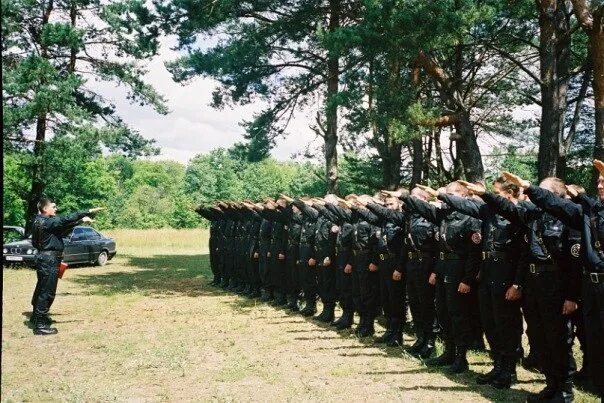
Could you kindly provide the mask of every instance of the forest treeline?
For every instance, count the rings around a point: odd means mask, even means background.
[[[103,226],[185,226],[197,220],[187,205],[213,200],[187,184],[198,161],[210,158],[233,162],[237,184],[222,194],[231,198],[270,195],[278,184],[281,191],[319,193],[392,188],[424,182],[439,184],[458,178],[477,180],[488,178],[499,165],[507,164],[536,179],[554,175],[590,188],[593,182],[588,162],[593,158],[604,159],[604,3],[596,0],[480,0],[331,0],[193,1],[8,0],[2,2],[3,132],[5,223],[28,222],[41,195],[54,196],[65,208],[105,202],[116,210]],[[175,81],[185,84],[196,77],[211,77],[216,83],[210,107],[219,108],[258,103],[265,107],[242,125],[243,141],[232,148],[197,157],[187,165],[141,159],[160,153],[154,141],[140,135],[92,83],[100,81],[125,87],[129,101],[169,114],[165,99],[145,79],[145,64],[160,52],[160,43],[165,36],[175,38],[180,57],[165,65]],[[316,113],[310,127],[322,142],[318,150],[309,150],[318,165],[271,161],[270,150],[286,137],[298,135],[288,130],[289,121],[300,111]],[[159,186],[163,174],[172,183]],[[213,187],[212,183],[197,182],[204,189]],[[258,171],[266,176],[259,185]],[[202,169],[207,180],[215,178]],[[155,218],[154,207],[163,211]]]

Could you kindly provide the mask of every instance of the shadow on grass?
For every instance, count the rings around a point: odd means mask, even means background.
[[[98,274],[91,273],[70,278],[68,280],[88,288],[88,294],[105,295],[125,294],[136,292],[141,292],[147,295],[165,296],[174,295],[184,295],[193,297],[206,296],[227,295],[222,291],[208,286],[207,284],[212,275],[209,265],[209,255],[155,255],[147,257],[131,256],[126,256],[128,260],[123,271],[111,271]]]

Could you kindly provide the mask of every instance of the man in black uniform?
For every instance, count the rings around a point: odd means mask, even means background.
[[[493,355],[494,365],[491,371],[477,378],[477,383],[482,384],[489,383],[497,388],[509,388],[515,378],[516,370],[516,363],[520,349],[522,329],[522,318],[520,310],[521,289],[524,282],[522,277],[523,271],[518,269],[520,252],[524,246],[523,238],[525,231],[499,215],[482,200],[462,198],[440,193],[438,197],[450,206],[462,213],[482,220],[482,260],[479,285],[479,304],[481,317],[487,339]],[[519,188],[514,184],[498,180],[497,193],[518,205]],[[482,185],[458,181],[478,196],[486,191]]]
[[[304,294],[305,306],[300,312],[304,317],[313,316],[316,312],[317,280],[315,253],[314,244],[316,228],[316,224],[319,214],[312,206],[312,201],[296,199],[291,203],[301,211],[303,221],[300,236],[298,263],[298,271],[302,289]]]
[[[350,199],[354,226],[352,242],[352,254],[350,263],[352,267],[353,281],[353,298],[355,309],[359,313],[360,321],[354,333],[361,338],[373,336],[375,332],[374,322],[379,313],[380,289],[378,266],[371,262],[377,252],[377,241],[381,232],[379,228],[379,218],[365,206],[372,201],[371,196],[365,195],[358,196],[352,195]]]
[[[381,235],[378,239],[377,250],[377,259],[372,262],[379,267],[380,279],[380,288],[381,302],[387,325],[386,332],[374,341],[385,344],[390,347],[402,346],[402,329],[404,325],[406,312],[405,293],[405,284],[406,278],[403,274],[404,263],[401,258],[404,235],[403,230],[406,225],[406,216],[401,210],[401,205],[397,195],[386,194],[385,201],[386,207],[376,203],[368,203],[366,207],[381,219]]]
[[[451,365],[450,370],[454,373],[460,373],[468,370],[467,351],[473,337],[470,319],[470,303],[469,292],[475,284],[479,266],[480,252],[480,222],[474,218],[457,212],[445,204],[439,208],[414,197],[403,197],[406,209],[415,211],[439,227],[436,234],[440,249],[436,272],[436,304],[439,323],[442,327],[445,347],[443,354],[429,363],[436,366]],[[446,193],[463,197],[467,196],[467,190],[457,182],[451,182],[446,189]],[[432,194],[437,192],[427,187],[421,188]]]
[[[527,263],[520,266],[528,269],[524,289],[527,309],[524,313],[527,319],[535,323],[536,341],[541,348],[540,360],[546,380],[546,386],[541,392],[527,396],[527,401],[540,401],[554,399],[558,401],[573,401],[573,392],[572,373],[576,367],[571,349],[573,338],[569,315],[577,309],[577,304],[579,277],[578,270],[562,265],[565,260],[564,254],[568,252],[562,248],[565,226],[560,220],[538,207],[519,209],[508,200],[488,192],[482,195],[483,199],[500,214],[514,224],[527,228],[528,254],[520,258]],[[545,178],[539,186],[556,194],[562,202],[567,191],[564,184],[559,178]],[[530,182],[514,179],[515,175],[504,173],[504,177],[524,189],[526,194],[534,201],[541,192],[536,186],[530,186]]]
[[[334,314],[336,299],[336,279],[335,246],[337,234],[339,229],[335,222],[337,219],[333,213],[325,207],[327,203],[337,204],[338,202],[336,195],[328,195],[323,199],[316,199],[314,207],[320,214],[317,220],[317,225],[315,233],[315,245],[319,295],[324,308],[321,313],[314,318],[320,321],[327,323],[331,323],[334,319]]]
[[[435,287],[436,277],[434,269],[437,245],[434,237],[437,229],[433,224],[415,212],[411,211],[407,215],[404,244],[401,259],[405,264],[405,272],[408,298],[417,338],[415,343],[407,350],[410,354],[425,359],[429,358],[433,354],[435,347],[434,323],[435,317]],[[430,196],[424,191],[417,187],[412,190],[411,195],[427,202]]]
[[[339,303],[343,311],[342,316],[337,320],[331,323],[338,331],[352,327],[354,314],[354,305],[352,293],[352,265],[350,264],[352,249],[351,251],[354,227],[351,223],[352,217],[349,205],[345,200],[338,199],[338,204],[327,203],[326,206],[335,216],[336,223],[338,227],[336,242],[336,287]]]
[[[569,252],[575,255],[579,251],[583,266],[581,290],[581,298],[584,321],[584,328],[586,339],[586,360],[591,374],[592,380],[601,399],[604,399],[604,345],[602,341],[604,337],[604,274],[603,265],[604,254],[600,241],[604,232],[604,208],[602,203],[604,199],[604,163],[596,159],[593,164],[599,172],[597,189],[598,193],[598,200],[593,200],[573,186],[568,186],[567,189],[575,202],[558,197],[547,190],[535,187],[515,175],[504,173],[513,180],[528,188],[526,192],[537,205],[573,228],[581,230],[580,247],[573,245]],[[578,269],[580,265],[574,265],[567,268],[569,270]],[[571,277],[574,273],[569,272],[566,276]]]
[[[37,206],[39,213],[34,220],[32,230],[32,244],[38,251],[35,260],[37,275],[37,282],[32,299],[33,311],[32,315],[33,331],[34,335],[51,335],[57,333],[57,328],[50,328],[49,310],[54,300],[58,281],[58,274],[64,248],[63,239],[67,232],[80,223],[89,223],[93,221],[89,216],[105,208],[96,208],[75,213],[62,217],[56,215],[57,209],[56,204],[49,199],[43,198],[38,202]]]

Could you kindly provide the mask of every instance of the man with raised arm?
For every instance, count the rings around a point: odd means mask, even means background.
[[[52,335],[58,332],[56,328],[51,328],[48,314],[55,297],[58,283],[59,266],[62,260],[64,247],[63,238],[72,228],[81,223],[89,223],[93,221],[89,216],[105,209],[103,208],[94,208],[64,216],[57,216],[57,205],[49,199],[41,198],[37,205],[39,213],[34,219],[32,230],[32,246],[37,249],[35,263],[37,274],[37,281],[32,300],[33,310],[32,315],[33,331],[34,335]]]
[[[540,360],[546,380],[546,386],[540,393],[528,395],[527,402],[539,401],[553,399],[560,401],[573,401],[572,374],[576,368],[571,348],[573,338],[569,315],[577,309],[578,286],[577,275],[572,273],[572,269],[561,263],[567,260],[564,254],[568,252],[563,247],[566,230],[563,222],[545,210],[536,206],[519,209],[510,200],[486,191],[481,196],[494,210],[514,224],[525,228],[528,246],[525,250],[526,256],[521,257],[520,269],[526,272],[524,291],[526,320],[534,325],[536,341],[540,347]],[[557,178],[546,178],[540,183],[540,187],[549,191],[560,200],[564,200],[566,189],[564,182]],[[538,188],[512,174],[504,172],[503,176],[509,181],[524,189],[526,194],[530,197],[540,193]]]
[[[469,294],[471,287],[475,287],[477,273],[480,260],[480,246],[481,242],[480,227],[480,221],[472,217],[459,213],[443,203],[443,207],[436,207],[422,200],[411,196],[402,198],[407,209],[414,211],[439,227],[436,235],[439,247],[439,253],[436,268],[436,303],[438,319],[443,331],[443,336],[445,347],[443,354],[428,363],[437,366],[450,365],[450,371],[454,373],[465,372],[468,368],[467,351],[473,336],[470,320],[470,303]],[[464,197],[468,195],[467,189],[455,181],[445,187],[448,194]],[[433,196],[438,196],[438,192],[428,187],[420,187],[425,191]]]

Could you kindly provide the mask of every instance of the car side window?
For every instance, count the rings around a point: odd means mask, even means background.
[[[84,235],[83,230],[82,228],[75,228],[72,232],[71,239],[72,241],[76,241],[85,239]]]
[[[86,236],[86,238],[92,240],[100,239],[100,234],[93,229],[91,228],[86,228],[84,229]]]

